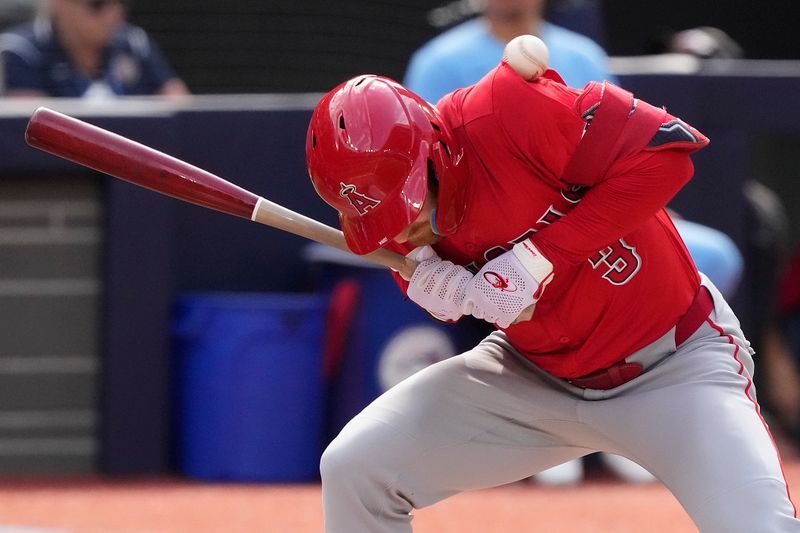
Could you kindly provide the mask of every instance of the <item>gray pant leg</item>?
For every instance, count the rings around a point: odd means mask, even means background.
[[[494,336],[469,352],[426,368],[385,393],[349,423],[323,454],[321,466],[326,529],[327,533],[411,532],[411,511],[428,505],[461,491],[499,485],[521,479],[552,466],[592,452],[593,434],[575,419],[578,399],[541,380],[505,349],[503,342]]]
[[[580,391],[520,362],[510,351],[502,336],[494,335],[472,351],[428,368],[389,391],[354,419],[324,453],[322,467],[326,529],[329,533],[410,532],[411,510],[431,504],[459,491],[504,484],[595,450],[622,454],[642,464],[670,488],[703,533],[800,533],[800,525],[786,489],[777,451],[757,408],[752,383],[752,361],[736,318],[713,287],[716,305],[712,319],[667,359],[635,380],[608,391]]]
[[[788,494],[776,447],[758,410],[752,380],[753,362],[736,318],[722,299],[718,297],[716,310],[712,315],[712,322],[702,326],[692,339],[660,365],[603,401],[582,403],[580,417],[617,441],[619,447],[611,450],[636,460],[665,483],[683,506],[703,533],[777,533],[800,532],[800,525]]]

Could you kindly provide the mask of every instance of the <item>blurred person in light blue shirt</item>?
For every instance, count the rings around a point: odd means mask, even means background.
[[[585,36],[542,19],[546,0],[487,0],[482,15],[462,23],[446,31],[425,44],[413,54],[404,78],[404,84],[427,100],[434,103],[446,94],[457,88],[474,84],[499,63],[507,42],[518,35],[527,34],[537,35],[547,44],[550,54],[550,66],[559,72],[570,86],[581,88],[590,81],[618,81],[607,69],[608,56],[600,45]]]

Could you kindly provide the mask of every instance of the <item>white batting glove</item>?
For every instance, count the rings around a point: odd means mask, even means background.
[[[517,319],[524,310],[538,301],[546,285],[553,279],[553,264],[543,256],[528,239],[518,244],[509,251],[488,262],[472,279],[467,288],[464,309],[475,317],[497,325],[501,328],[507,328]]]
[[[413,251],[406,256],[419,263],[414,272],[407,290],[407,294],[410,299],[422,307],[437,319],[445,321],[457,321],[464,313],[462,309],[465,296],[465,290],[473,275],[463,267],[448,261],[442,260],[430,246],[424,246]]]

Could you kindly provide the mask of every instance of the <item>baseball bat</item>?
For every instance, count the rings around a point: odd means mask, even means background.
[[[34,147],[112,176],[160,193],[204,207],[241,217],[282,230],[349,252],[342,232],[270,201],[207,171],[127,138],[41,106],[31,116],[25,134],[27,143]],[[394,269],[408,280],[413,275],[416,263],[399,254],[380,249],[363,256],[377,263]]]

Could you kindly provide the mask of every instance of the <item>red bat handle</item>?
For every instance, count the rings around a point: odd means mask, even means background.
[[[259,197],[252,193],[202,169],[116,134],[41,106],[32,115],[25,133],[26,140],[29,145],[112,176],[161,193],[205,207],[250,219]]]

